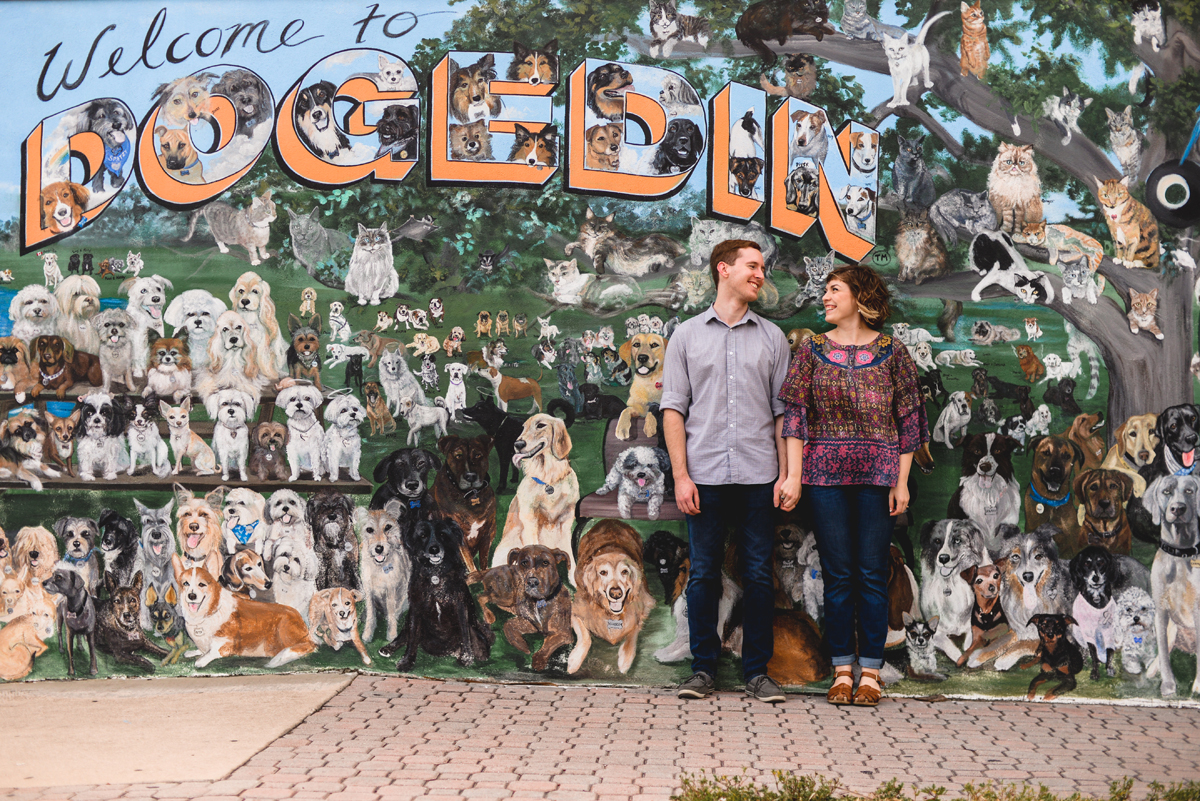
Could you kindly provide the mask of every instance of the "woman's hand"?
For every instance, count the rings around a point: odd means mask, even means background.
[[[802,492],[800,475],[790,476],[779,479],[776,484],[775,491],[775,506],[785,511],[792,511],[798,503]]]
[[[889,494],[889,505],[890,515],[894,516],[907,511],[910,499],[910,495],[907,485],[907,481],[892,487]]]

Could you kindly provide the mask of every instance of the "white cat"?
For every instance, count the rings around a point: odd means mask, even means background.
[[[906,33],[902,36],[894,37],[880,30],[881,40],[887,59],[892,81],[894,98],[886,104],[891,108],[908,105],[907,91],[923,72],[924,88],[933,88],[933,83],[930,76],[929,53],[924,44],[925,37],[935,21],[952,12],[944,11],[930,18],[921,28],[915,39],[910,39],[910,35]]]
[[[577,260],[559,261],[544,259],[549,279],[553,288],[553,296],[557,302],[568,305],[579,305],[582,301],[584,293],[589,285],[597,277],[590,274],[584,274],[579,271]]]
[[[1136,0],[1133,5],[1134,9],[1132,17],[1132,22],[1134,30],[1134,45],[1140,45],[1144,36],[1149,41],[1154,52],[1160,52],[1162,45],[1165,41],[1165,30],[1158,0]]]
[[[392,243],[385,223],[376,229],[368,229],[360,223],[345,283],[346,293],[356,297],[359,305],[380,305],[382,300],[393,296],[398,289],[399,279],[394,266]]]

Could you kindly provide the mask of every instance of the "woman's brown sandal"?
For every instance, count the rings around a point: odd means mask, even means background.
[[[835,679],[827,694],[827,702],[834,705],[848,705],[852,704],[853,674],[852,667],[848,665],[835,667]]]
[[[858,686],[854,693],[852,703],[857,706],[868,706],[873,707],[878,705],[882,695],[879,671],[874,669],[863,669],[860,677]]]

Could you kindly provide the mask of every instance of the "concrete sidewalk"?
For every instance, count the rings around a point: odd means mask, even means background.
[[[316,712],[219,781],[40,788],[0,790],[0,798],[73,800],[195,798],[372,800],[444,797],[621,801],[625,798],[666,799],[678,788],[681,773],[706,771],[768,779],[773,768],[839,777],[850,790],[869,791],[893,776],[911,785],[939,784],[952,789],[987,778],[1042,783],[1054,791],[1106,795],[1109,781],[1127,776],[1136,778],[1135,797],[1144,794],[1146,782],[1200,779],[1200,711],[1193,709],[1003,702],[887,700],[877,710],[830,707],[821,696],[792,696],[777,708],[748,700],[739,692],[724,692],[709,700],[682,702],[666,689],[518,686],[360,676]],[[56,747],[63,753],[63,784],[70,780],[70,737],[65,730]],[[163,737],[188,737],[186,722],[176,719]],[[16,736],[20,725],[8,720],[4,732]]]

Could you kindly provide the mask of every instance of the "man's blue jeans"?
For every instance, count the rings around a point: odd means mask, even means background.
[[[825,633],[834,666],[852,664],[856,661],[854,629],[857,616],[858,632],[858,663],[865,668],[881,668],[887,634],[889,550],[894,523],[888,509],[889,487],[865,485],[824,486],[806,485],[803,491],[811,498],[817,544],[823,573],[825,602]]]
[[[733,529],[743,573],[743,676],[747,680],[767,672],[767,665],[773,653],[773,630],[774,588],[771,562],[774,544],[773,482],[756,485],[698,485],[700,514],[687,516],[691,565],[687,591],[688,621],[694,672],[704,672],[715,677],[722,642],[717,625],[727,529]]]

